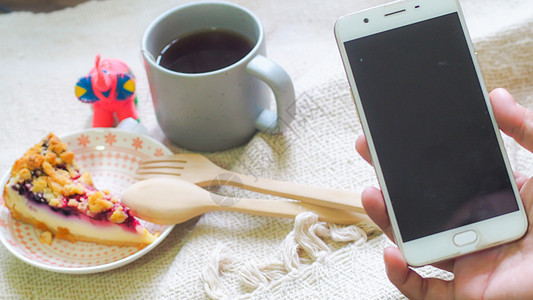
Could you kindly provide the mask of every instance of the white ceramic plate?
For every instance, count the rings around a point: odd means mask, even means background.
[[[158,245],[171,231],[174,226],[159,225],[143,221],[140,222],[152,233],[159,232],[160,236],[151,244],[140,250],[135,247],[108,246],[93,243],[81,242],[72,243],[61,239],[55,239],[50,246],[39,242],[40,230],[35,227],[13,219],[8,209],[4,206],[3,189],[9,177],[9,172],[2,178],[0,189],[0,239],[6,248],[17,257],[27,263],[36,267],[54,272],[80,274],[101,272],[119,267],[138,259]],[[118,196],[130,185],[134,182],[133,176],[140,162],[154,157],[172,154],[170,150],[160,143],[148,137],[112,128],[86,130],[61,137],[61,139],[76,156],[77,163],[80,168],[90,172],[96,186],[100,189],[109,189],[114,195]]]

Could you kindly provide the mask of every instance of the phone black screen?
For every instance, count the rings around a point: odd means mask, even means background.
[[[404,242],[519,210],[496,136],[461,26],[457,12],[439,17],[365,37],[345,42],[345,47],[385,181]]]

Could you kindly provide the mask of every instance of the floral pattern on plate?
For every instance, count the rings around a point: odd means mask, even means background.
[[[12,252],[18,258],[32,265],[46,270],[64,273],[91,273],[100,272],[120,267],[137,259],[151,250],[161,242],[172,230],[173,226],[155,224],[141,220],[142,224],[153,233],[157,232],[161,235],[151,244],[142,249],[134,247],[109,246],[84,242],[72,242],[55,238],[51,245],[43,244],[39,241],[41,230],[12,218],[10,212],[4,204],[3,189],[9,177],[9,173],[3,177],[1,182],[0,205],[0,239],[6,248]],[[172,154],[170,150],[160,143],[148,137],[129,132],[111,128],[87,130],[60,137],[61,139],[76,156],[76,160],[79,167],[90,172],[96,186],[100,189],[109,189],[113,195],[118,197],[127,187],[135,182],[133,177],[140,162],[151,158]]]

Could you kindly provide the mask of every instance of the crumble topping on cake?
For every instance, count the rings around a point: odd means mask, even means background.
[[[51,232],[47,230],[45,230],[40,234],[39,241],[44,244],[51,245],[53,240],[53,236]]]
[[[19,159],[15,162],[11,172],[11,177],[4,190],[11,189],[16,193],[4,192],[6,199],[6,206],[11,210],[13,218],[32,223],[37,227],[44,230],[49,229],[59,238],[75,241],[76,237],[72,235],[68,228],[56,226],[54,230],[33,216],[26,216],[32,212],[22,214],[16,205],[23,205],[10,198],[19,197],[25,197],[30,205],[36,207],[47,207],[53,211],[65,217],[75,216],[80,219],[88,220],[93,226],[107,222],[119,225],[127,231],[141,235],[150,236],[146,240],[152,241],[154,237],[129,213],[129,209],[111,195],[110,191],[106,190],[101,191],[94,186],[92,178],[88,172],[81,172],[75,161],[74,153],[68,151],[67,146],[51,132],[47,137],[32,147]],[[42,241],[48,241],[48,234],[44,234]]]
[[[61,209],[73,209],[92,217],[104,217],[111,222],[119,224],[124,222],[128,219],[127,210],[122,204],[112,197],[109,191],[98,191],[94,188],[92,179],[88,171],[81,174],[74,160],[74,153],[67,151],[67,147],[56,135],[50,133],[47,137],[26,152],[24,156],[16,161],[11,173],[16,183],[13,188],[20,194],[31,193],[34,200],[38,202],[47,202],[49,206]]]

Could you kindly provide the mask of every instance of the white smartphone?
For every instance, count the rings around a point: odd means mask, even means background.
[[[335,24],[335,34],[357,109],[369,147],[392,225],[395,241],[410,266],[420,266],[459,256],[520,238],[526,231],[528,225],[526,216],[493,114],[490,102],[458,2],[454,0],[408,0],[395,2],[341,17]]]

